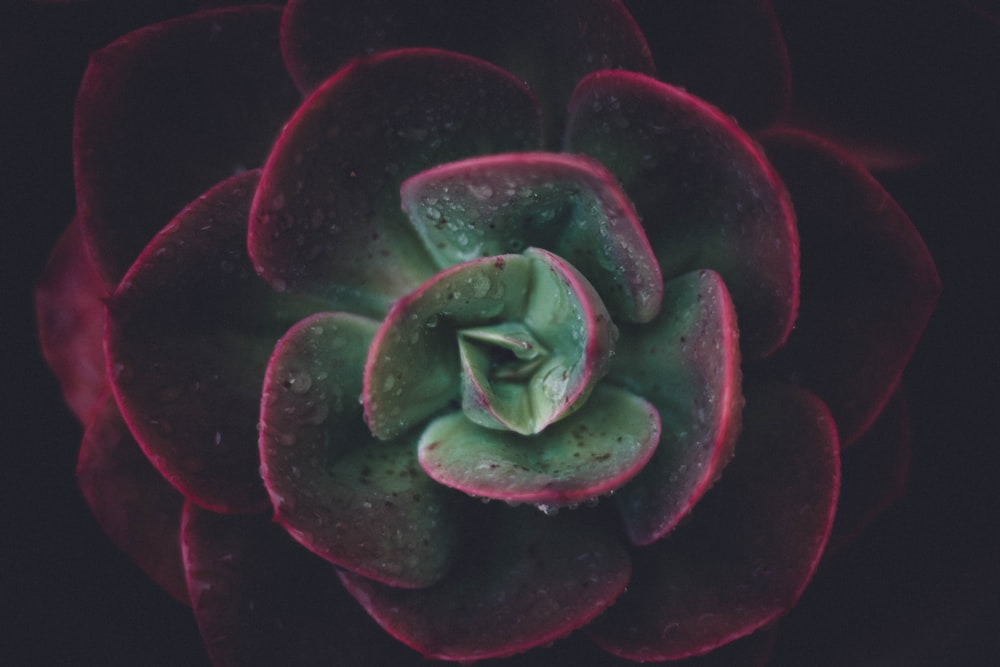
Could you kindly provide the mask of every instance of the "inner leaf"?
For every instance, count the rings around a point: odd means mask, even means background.
[[[415,175],[401,185],[403,208],[433,259],[442,268],[476,258],[520,251],[527,247],[546,247],[570,262],[590,280],[617,319],[640,322],[650,321],[658,313],[663,287],[659,266],[633,207],[614,177],[600,164],[582,156],[548,153],[514,153],[473,158],[441,165]]]
[[[566,261],[546,251],[531,248],[522,255],[507,255],[471,261],[440,273],[409,296],[397,302],[382,325],[368,354],[363,397],[369,429],[380,439],[393,438],[442,409],[460,395],[465,415],[475,424],[527,434],[536,433],[579,408],[607,369],[616,333],[607,310],[590,283]]]
[[[529,438],[510,431],[482,428],[456,412],[432,421],[420,438],[418,448],[420,463],[429,476],[439,483],[479,497],[536,504],[543,510],[587,501],[616,489],[634,476],[651,457],[660,439],[660,419],[657,411],[650,403],[623,389],[602,385],[595,389],[586,409]]]

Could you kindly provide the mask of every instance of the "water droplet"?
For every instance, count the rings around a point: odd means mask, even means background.
[[[474,298],[483,298],[488,294],[492,285],[492,282],[489,277],[481,274],[475,274],[470,280]]]
[[[476,198],[480,200],[485,200],[491,198],[494,194],[493,188],[488,184],[475,185],[471,184],[467,186],[470,193]]]
[[[285,387],[293,393],[301,395],[309,391],[312,385],[312,376],[306,371],[301,370],[297,371],[290,371],[284,383]]]
[[[570,374],[568,369],[562,366],[558,366],[551,369],[542,380],[542,389],[546,397],[550,400],[554,402],[560,401],[566,394]]]

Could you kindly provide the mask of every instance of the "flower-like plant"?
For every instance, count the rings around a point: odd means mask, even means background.
[[[793,606],[827,547],[840,490],[841,448],[868,431],[892,395],[940,289],[933,263],[905,215],[859,165],[819,137],[775,125],[788,91],[779,36],[767,4],[747,2],[717,29],[760,41],[753,54],[771,68],[760,91],[723,85],[717,98],[754,130],[753,138],[713,105],[654,77],[653,53],[623,4],[613,0],[487,3],[293,0],[285,6],[208,10],[134,32],[94,54],[79,93],[74,140],[78,214],[53,256],[37,298],[44,349],[76,414],[87,424],[78,468],[83,492],[105,530],[162,586],[193,608],[208,650],[217,664],[404,664],[425,657],[463,661],[517,655],[584,627],[594,662],[673,660],[708,653],[766,626]],[[360,608],[403,644],[380,640]]]

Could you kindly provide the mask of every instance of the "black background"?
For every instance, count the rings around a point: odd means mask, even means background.
[[[906,172],[878,174],[884,185],[909,213],[937,261],[944,286],[943,296],[904,379],[915,423],[912,469],[906,495],[835,561],[825,564],[793,613],[783,623],[774,659],[778,665],[1000,665],[1000,574],[997,416],[1000,412],[998,385],[1000,226],[1000,22],[988,3],[776,0],[792,59],[796,95],[812,115],[870,132],[895,145],[936,155],[934,160]],[[32,292],[50,248],[73,213],[70,137],[73,98],[89,52],[125,31],[195,3],[134,1],[6,5],[0,12],[0,202],[4,323],[2,483],[2,600],[10,618],[1,624],[0,663],[16,665],[207,665],[190,612],[163,595],[106,540],[87,511],[73,478],[79,431],[41,359],[34,330]]]

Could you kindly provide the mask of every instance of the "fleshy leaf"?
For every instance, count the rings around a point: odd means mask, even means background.
[[[774,620],[795,604],[821,557],[832,525],[839,487],[838,443],[834,423],[826,407],[811,393],[785,385],[767,385],[747,392],[744,428],[733,460],[718,483],[697,506],[692,519],[669,537],[635,552],[633,582],[608,613],[592,625],[594,639],[605,649],[620,656],[639,661],[676,659],[700,654],[746,635]]]
[[[247,172],[223,182],[188,207],[152,240],[109,301],[106,340],[109,375],[121,412],[150,460],[184,495],[205,507],[225,512],[261,511],[269,505],[260,479],[256,429],[264,371],[273,346],[288,327],[317,306],[274,294],[254,273],[245,251],[246,217],[259,172]]]
[[[772,122],[786,111],[791,97],[790,68],[784,40],[770,0],[741,0],[734,2],[691,2],[687,0],[625,0],[625,4],[641,26],[648,27],[647,36],[660,79],[685,89],[736,117],[744,128],[760,128]]]
[[[182,533],[187,581],[198,628],[214,665],[308,667],[322,664],[367,667],[420,667],[420,657],[397,642],[387,641],[384,633],[343,589],[332,565],[303,549],[264,515],[219,515],[189,503],[185,507]]]
[[[323,313],[306,319],[291,329],[277,345],[265,377],[261,415],[261,471],[275,510],[275,520],[303,545],[327,559],[360,574],[399,586],[427,586],[438,580],[452,561],[458,528],[452,494],[426,476],[417,463],[412,440],[374,445],[358,401],[368,346],[378,326],[376,322],[351,315]]]
[[[596,157],[616,175],[633,201],[656,254],[665,280],[696,269],[712,269],[721,274],[732,296],[740,321],[742,353],[749,359],[765,356],[781,345],[791,331],[798,305],[798,243],[793,209],[781,181],[752,140],[732,120],[704,102],[676,88],[641,75],[625,72],[598,72],[583,79],[572,97],[565,149]]]
[[[405,181],[401,189],[403,207],[438,266],[445,267],[475,258],[519,252],[528,246],[543,247],[564,258],[588,278],[615,317],[631,321],[649,321],[657,314],[662,294],[662,277],[655,257],[631,205],[611,175],[600,164],[580,156],[546,153],[523,153],[474,158],[432,168]]]
[[[394,438],[446,406],[455,398],[461,381],[463,411],[475,424],[512,430],[523,434],[536,433],[579,408],[607,369],[617,332],[596,292],[582,276],[560,258],[544,250],[529,249],[522,255],[505,255],[474,260],[439,273],[419,289],[396,303],[383,323],[369,351],[363,394],[366,420],[373,434],[382,439]]]
[[[795,201],[802,243],[803,271],[802,277],[803,303],[794,333],[770,370],[789,376],[818,394],[829,406],[837,422],[841,440],[850,443],[868,428],[891,396],[933,310],[942,287],[935,266],[925,244],[904,212],[862,166],[836,147],[817,137],[795,130],[775,130],[760,137],[766,151],[783,176]]]
[[[657,451],[636,478],[615,495],[629,537],[634,544],[649,544],[669,532],[711,486],[729,460],[741,426],[742,398],[737,323],[731,300],[720,276],[712,271],[699,271],[670,280],[666,285],[663,312],[649,325],[623,327],[619,346],[607,381],[618,383],[650,401],[660,413],[663,431]]]
[[[424,430],[419,442],[418,454],[421,466],[439,483],[478,497],[536,504],[546,509],[580,503],[613,491],[638,472],[654,452],[660,436],[659,418],[654,407],[640,398],[618,388],[598,386],[588,401],[587,408],[533,436],[527,437],[511,432],[485,428],[472,423],[461,413],[453,413],[437,419]]]
[[[109,390],[102,342],[104,326],[104,301],[107,291],[84,245],[79,221],[75,219],[63,233],[49,258],[43,275],[35,291],[36,314],[42,351],[46,361],[58,377],[65,400],[81,423],[88,423],[94,410]]]
[[[250,217],[249,250],[259,273],[278,291],[306,292],[331,299],[336,308],[368,315],[381,315],[393,300],[409,292],[434,273],[434,267],[399,208],[399,186],[405,178],[433,165],[480,154],[538,148],[539,114],[533,97],[521,82],[497,67],[466,56],[427,49],[409,49],[353,61],[315,91],[285,127],[266,164]]]
[[[149,240],[193,199],[219,180],[262,163],[279,129],[301,99],[283,66],[279,43],[280,7],[246,7],[206,11],[136,30],[93,54],[81,85],[75,109],[74,149],[77,208],[93,258],[108,286],[116,284]]]
[[[559,142],[566,103],[576,82],[587,73],[599,69],[619,68],[654,74],[652,60],[643,35],[621,3],[615,0],[508,0],[502,3],[471,3],[464,0],[437,0],[430,2],[415,0],[368,0],[363,3],[334,3],[316,0],[290,0],[282,27],[282,46],[292,74],[303,90],[311,90],[352,58],[401,47],[430,46],[468,54],[490,61],[518,75],[538,94],[543,109],[549,143]]]
[[[597,519],[609,519],[582,509],[549,517],[529,508],[515,509],[500,505],[481,508],[482,515],[470,521],[466,551],[451,573],[435,587],[413,590],[390,588],[345,572],[340,576],[350,592],[386,630],[430,659],[473,660],[510,655],[550,642],[591,621],[619,596],[629,580],[630,564],[611,527]],[[483,527],[483,533],[473,532],[476,526]]]
[[[835,556],[840,550],[849,545],[888,507],[903,495],[909,470],[911,441],[910,416],[903,390],[898,390],[871,427],[859,439],[846,448],[842,455],[842,477],[844,481],[828,549],[827,556]]]
[[[183,496],[161,477],[148,461],[129,432],[113,400],[108,395],[93,411],[92,421],[84,434],[77,464],[78,483],[89,508],[106,534],[124,552],[155,582],[179,601],[189,604],[181,556],[180,527]]]

